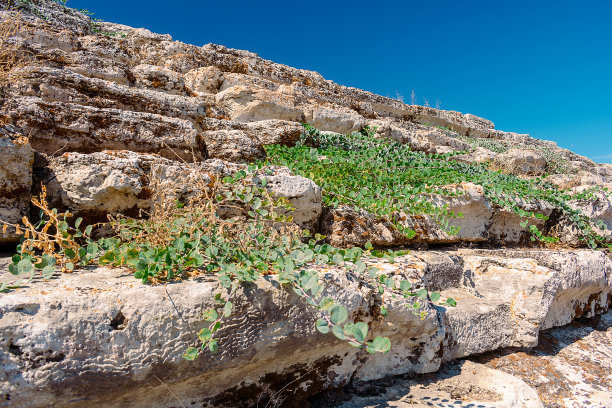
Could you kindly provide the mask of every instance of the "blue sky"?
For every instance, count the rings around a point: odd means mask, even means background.
[[[598,161],[612,163],[612,0],[554,1],[483,1],[323,1],[211,1],[69,0],[67,5],[76,8],[86,8],[102,19],[172,35],[174,39],[198,45],[214,43],[254,52],[264,58],[299,68],[314,70],[339,84],[356,87],[391,97],[401,94],[408,103],[413,89],[420,105],[426,98],[433,107],[439,99],[442,108],[482,116],[493,121],[498,129],[530,134],[534,137],[555,141],[560,145]]]

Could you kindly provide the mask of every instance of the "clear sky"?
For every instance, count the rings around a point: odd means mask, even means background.
[[[408,104],[413,89],[420,105],[427,99],[432,107],[439,100],[442,108],[482,116],[493,121],[498,129],[530,134],[534,137],[555,141],[560,145],[598,161],[612,163],[612,0],[540,1],[536,0],[358,1],[233,1],[69,0],[67,5],[76,8],[86,8],[104,20],[171,34],[175,40],[198,45],[214,43],[255,52],[263,58],[295,67],[317,71],[325,77],[343,85],[356,87],[386,96],[396,97],[400,93]]]

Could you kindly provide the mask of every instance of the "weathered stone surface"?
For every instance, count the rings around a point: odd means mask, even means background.
[[[137,217],[141,217],[141,210],[145,211],[144,215],[152,209],[154,197],[173,201],[177,199],[185,202],[211,183],[214,178],[229,176],[240,170],[245,170],[246,166],[214,159],[196,163],[185,163],[168,160],[157,155],[145,154],[128,151],[104,151],[90,154],[66,153],[59,157],[51,158],[45,179],[40,181],[48,186],[47,193],[51,197],[50,204],[59,208],[69,209],[79,216],[85,216],[91,219],[105,219],[106,214],[115,215],[122,214]],[[260,184],[262,176],[267,178],[267,188],[274,197],[286,197],[293,208],[291,214],[297,224],[314,232],[318,229],[319,218],[321,214],[321,189],[309,179],[292,175],[287,168],[270,168],[271,174],[263,173],[253,177],[253,183]]]
[[[490,367],[502,371],[522,380],[535,389],[545,407],[576,408],[606,408],[612,406],[612,376],[610,372],[610,353],[612,349],[612,313],[609,312],[589,321],[582,320],[563,327],[542,331],[539,345],[531,350],[499,351],[482,355],[476,360]]]
[[[0,220],[11,223],[20,223],[22,217],[27,215],[29,207],[32,182],[32,167],[34,159],[34,153],[27,138],[13,126],[7,125],[0,125]],[[0,243],[18,240],[13,228],[9,227],[5,233],[1,232],[4,225],[0,225]]]
[[[300,176],[291,175],[290,171],[285,168],[279,168],[271,175],[263,175],[257,178],[258,179],[265,177],[267,182],[266,188],[276,197],[286,197],[294,209],[286,213],[292,216],[295,223],[312,232],[318,231],[320,217],[322,212],[322,208],[321,204],[322,198],[321,188],[311,180]]]
[[[524,149],[511,149],[496,156],[494,162],[495,166],[503,170],[512,174],[523,175],[539,175],[545,173],[547,162],[538,152]]]
[[[319,391],[354,381],[368,381],[394,374],[435,372],[442,361],[508,347],[530,347],[536,345],[540,328],[564,323],[548,316],[573,315],[573,307],[560,296],[568,288],[592,290],[594,273],[608,278],[611,262],[605,253],[585,251],[530,251],[525,258],[519,251],[459,251],[443,253],[417,252],[398,258],[394,264],[378,260],[368,262],[384,269],[395,279],[417,278],[416,287],[437,285],[445,296],[456,296],[458,308],[428,308],[429,317],[422,321],[396,299],[387,299],[388,316],[380,321],[377,312],[381,300],[371,286],[361,284],[350,273],[334,267],[319,270],[329,294],[348,308],[349,316],[371,323],[371,335],[389,335],[394,348],[387,354],[369,355],[313,328],[317,315],[292,293],[264,278],[255,286],[243,286],[234,300],[234,312],[220,332],[221,353],[214,358],[204,357],[191,364],[181,359],[180,353],[195,342],[195,334],[204,324],[200,313],[213,303],[218,284],[202,279],[166,286],[146,286],[120,270],[99,269],[78,271],[47,282],[34,281],[29,287],[0,296],[0,361],[5,375],[0,386],[2,394],[11,396],[10,404],[33,406],[99,404],[106,406],[152,405],[161,407],[194,402],[207,406],[248,406],[268,402],[268,397],[277,392],[296,401]],[[167,392],[155,376],[172,389],[176,397]],[[597,309],[603,313],[610,305],[610,298]],[[443,275],[452,270],[450,279]]]
[[[217,67],[211,66],[193,69],[184,75],[185,87],[191,92],[199,96],[205,93],[217,93],[223,81],[223,77],[221,72]]]
[[[166,68],[162,68],[157,66],[146,64],[141,64],[132,68],[131,72],[135,79],[135,86],[137,87],[160,90],[170,94],[185,95],[186,91],[182,75]]]
[[[366,211],[344,206],[328,209],[324,212],[321,223],[321,229],[333,245],[343,247],[362,246],[369,241],[374,245],[386,247],[410,244],[445,244],[461,242],[486,242],[505,245],[530,245],[530,233],[519,224],[524,220],[514,213],[492,204],[485,195],[482,186],[471,183],[464,183],[446,187],[450,190],[460,194],[453,197],[436,196],[432,201],[438,208],[448,204],[448,210],[457,214],[462,213],[463,217],[449,218],[449,225],[460,227],[458,234],[451,235],[430,217],[409,215],[398,221],[401,225],[414,231],[417,235],[409,239],[387,220],[374,216]],[[554,207],[544,201],[529,202],[517,199],[516,205],[526,211],[534,211],[549,217]],[[529,221],[541,229],[545,227],[544,220]],[[567,243],[578,244],[578,235],[574,234]]]
[[[16,124],[30,135],[32,147],[37,151],[51,155],[66,151],[86,153],[104,150],[128,150],[147,153],[156,153],[172,159],[181,158],[189,161],[195,157],[198,161],[206,158],[206,147],[197,130],[191,122],[181,119],[154,114],[107,108],[100,108],[61,102],[47,102],[35,97],[23,97],[13,102],[14,110],[10,111]]]
[[[473,287],[450,289],[443,293],[461,300],[461,308],[449,309],[446,314],[447,335],[444,350],[444,359],[448,361],[494,349],[509,347],[531,347],[537,344],[539,330],[554,299],[561,280],[556,271],[541,266],[529,259],[512,259],[488,257],[466,256],[464,273]]]
[[[467,360],[459,363],[444,366],[436,375],[411,376],[411,378],[396,377],[365,384],[355,384],[336,397],[333,392],[325,398],[314,400],[314,407],[368,408],[385,407],[412,408],[449,407],[518,408],[544,408],[536,391],[522,380],[502,371],[493,369],[481,364]],[[346,393],[350,393],[347,399]]]
[[[356,383],[308,400],[313,408],[336,406],[350,408],[399,407],[404,408],[448,407],[543,407],[566,408],[606,408],[612,405],[612,376],[609,369],[610,353],[612,349],[612,311],[595,318],[577,321],[566,326],[542,331],[538,346],[530,349],[505,349],[487,353],[464,360],[443,365],[437,373],[433,374],[391,377],[368,383]]]
[[[107,214],[115,215],[122,214],[138,216],[139,210],[151,210],[153,192],[149,185],[149,176],[153,162],[168,162],[158,155],[143,154],[127,151],[105,151],[90,154],[66,153],[59,157],[51,159],[49,167],[52,173],[47,184],[48,188],[48,194],[52,197],[51,204],[74,211],[76,214],[102,218]]]
[[[456,150],[469,150],[470,146],[454,137],[457,134],[432,126],[419,124],[406,121],[393,121],[386,119],[369,121],[368,124],[371,128],[375,128],[376,134],[382,137],[386,137],[408,145],[414,150],[439,153],[444,153]]]
[[[16,292],[0,298],[2,351],[0,357],[5,375],[1,386],[3,395],[10,395],[10,404],[30,406],[100,404],[110,407],[132,405],[173,406],[177,400],[152,381],[157,376],[172,388],[174,394],[184,402],[207,401],[207,406],[253,406],[268,388],[270,393],[279,391],[296,371],[307,373],[297,383],[309,385],[303,391],[307,395],[325,387],[348,382],[355,368],[351,362],[359,354],[360,358],[369,358],[331,336],[323,336],[314,329],[315,315],[289,291],[279,290],[263,280],[257,288],[245,286],[234,303],[234,317],[227,322],[220,338],[222,349],[214,358],[203,358],[194,363],[185,362],[180,355],[187,346],[194,344],[196,331],[203,326],[202,311],[212,305],[216,284],[204,281],[185,282],[176,287],[147,287],[119,271],[99,269],[94,273],[75,274],[50,283],[33,284],[31,292]],[[393,311],[407,326],[394,329],[398,349],[404,348],[402,370],[419,369],[419,364],[409,364],[408,357],[419,358],[418,345],[428,342],[437,335],[437,325],[433,319],[422,323],[405,308]],[[346,305],[351,315],[371,319],[373,295],[371,290],[358,288],[355,283],[337,272],[328,271],[325,280],[332,294]],[[71,292],[81,294],[68,297]]]
[[[118,84],[110,81],[97,78],[91,78],[71,71],[45,67],[37,67],[25,72],[20,81],[11,85],[11,93],[18,95],[36,96],[47,102],[63,102],[100,108],[111,108],[131,111],[152,113],[174,118],[187,119],[195,121],[220,113],[211,109],[212,99],[203,97],[196,99],[167,93],[150,85],[152,89],[145,89]],[[15,111],[8,110],[10,115],[18,118],[20,114],[19,105],[15,106],[9,102],[8,106]]]
[[[471,152],[451,157],[451,160],[454,160],[467,163],[480,163],[493,162],[497,154],[485,148],[479,147],[471,151]]]

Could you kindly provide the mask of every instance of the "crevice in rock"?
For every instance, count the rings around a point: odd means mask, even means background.
[[[14,355],[19,356],[23,355],[23,352],[20,347],[16,345],[11,342],[8,348],[10,353]]]
[[[111,321],[110,324],[113,330],[123,330],[127,325],[127,320],[126,318],[120,310]]]

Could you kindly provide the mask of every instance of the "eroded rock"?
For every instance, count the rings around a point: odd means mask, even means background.
[[[523,149],[511,149],[496,156],[494,162],[495,166],[511,174],[522,175],[540,175],[545,172],[547,163],[545,159],[542,155],[535,151]]]
[[[19,224],[24,216],[28,215],[32,184],[32,167],[34,159],[34,153],[27,138],[16,128],[10,125],[0,125],[0,219],[8,223]],[[6,233],[2,232],[4,225],[0,225],[0,243],[11,241],[17,241],[20,237],[16,235],[13,227],[8,227]]]
[[[574,306],[559,296],[571,286],[577,290],[592,290],[592,272],[606,277],[612,262],[604,253],[531,250],[526,258],[518,252],[461,250],[443,253],[417,252],[396,259],[394,264],[375,259],[367,263],[384,269],[393,279],[413,279],[417,288],[439,286],[444,296],[457,296],[457,308],[426,308],[426,320],[412,314],[399,299],[387,299],[388,316],[381,320],[377,313],[381,301],[373,287],[361,284],[351,273],[339,267],[321,268],[319,274],[331,296],[348,308],[349,316],[370,323],[370,335],[389,335],[393,345],[389,354],[368,355],[329,335],[319,334],[313,326],[318,314],[290,291],[279,287],[266,277],[253,286],[244,284],[233,301],[234,311],[219,333],[220,353],[212,358],[205,355],[192,364],[182,359],[181,353],[196,342],[196,332],[205,324],[201,312],[213,304],[218,283],[206,279],[192,280],[165,287],[144,285],[122,271],[101,268],[78,271],[47,282],[35,281],[28,287],[0,296],[0,362],[5,376],[0,385],[1,393],[11,395],[11,404],[39,407],[51,405],[78,406],[85,397],[89,403],[114,407],[138,404],[174,407],[177,398],[187,405],[196,401],[204,406],[250,406],[269,402],[269,397],[277,392],[296,402],[327,388],[399,374],[435,372],[443,361],[507,347],[529,347],[536,344],[540,328],[564,323],[548,316],[572,315]],[[170,395],[154,376],[172,388],[174,395]],[[610,298],[597,309],[603,313],[610,305]],[[450,267],[455,278],[444,277]],[[296,382],[287,389],[288,378]]]

